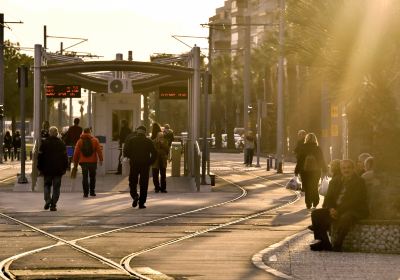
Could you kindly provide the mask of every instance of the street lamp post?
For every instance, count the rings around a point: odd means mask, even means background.
[[[277,105],[277,146],[276,150],[277,168],[278,173],[283,173],[283,156],[284,134],[284,108],[283,104],[284,100],[283,93],[283,80],[284,72],[283,74],[284,60],[283,54],[284,34],[284,14],[285,2],[284,0],[280,0],[280,16],[279,33],[279,37],[280,53],[278,65],[278,82]]]

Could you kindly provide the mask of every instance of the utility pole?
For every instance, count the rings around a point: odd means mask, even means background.
[[[2,105],[4,111],[4,14],[1,13],[0,16],[0,105]],[[4,123],[3,116],[0,116],[0,146],[1,144],[0,153],[0,164],[3,163],[3,147],[2,149],[3,141],[3,137]]]
[[[250,51],[250,42],[251,38],[250,34],[251,26],[250,17],[246,15],[245,20],[245,24],[244,47],[244,61],[243,86],[244,84],[243,93],[244,93],[243,98],[243,122],[244,120],[243,126],[246,134],[250,128],[250,125],[248,112],[249,106],[251,102],[250,97],[250,66],[251,62]]]
[[[43,109],[42,119],[44,120],[48,120],[49,113],[48,102],[47,98],[45,98],[43,99],[43,103],[44,111]],[[47,27],[45,24],[43,27],[43,46],[44,52],[47,52]],[[44,77],[44,84],[47,85],[47,77]]]
[[[283,50],[284,40],[284,16],[285,2],[284,0],[280,0],[280,15],[279,34],[279,38],[280,54],[278,64],[278,82],[277,105],[277,145],[276,149],[277,169],[278,174],[283,172],[283,153],[284,147],[283,149],[284,143],[284,106],[283,79],[284,74],[283,70],[284,64]]]
[[[208,69],[203,77],[204,77],[203,87],[204,87],[203,91],[204,97],[204,117],[203,132],[202,155],[202,171],[201,184],[206,185],[206,166],[208,159],[209,154],[208,153],[208,128],[209,130],[208,123],[209,120],[208,115],[209,99],[208,95],[210,91],[209,92],[209,87],[212,87],[209,77],[211,73],[211,64],[212,42],[212,26],[209,26],[209,34],[208,41],[209,45],[208,62]]]
[[[1,104],[4,111],[8,108],[4,108],[4,31],[5,23],[24,23],[20,21],[18,22],[5,22],[4,19],[4,14],[0,12],[0,106]],[[4,117],[0,117],[0,147],[1,145],[0,152],[0,164],[4,163],[3,162],[3,149],[2,149],[4,125]]]

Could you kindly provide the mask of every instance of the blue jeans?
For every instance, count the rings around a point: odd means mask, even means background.
[[[92,162],[90,163],[86,162],[84,163],[80,163],[82,170],[82,179],[83,191],[86,196],[89,192],[89,187],[90,189],[90,193],[95,193],[96,176],[97,162]],[[89,177],[90,179],[90,184],[89,181]]]
[[[59,200],[61,183],[61,177],[63,176],[44,176],[44,199],[47,204],[52,204],[50,205],[55,206]],[[53,191],[51,195],[51,188],[53,185]]]

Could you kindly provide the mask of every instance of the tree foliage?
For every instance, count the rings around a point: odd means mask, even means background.
[[[33,58],[20,52],[20,48],[18,43],[13,43],[9,41],[5,41],[4,56],[4,84],[5,94],[4,98],[5,108],[5,117],[14,121],[20,117],[20,96],[17,81],[17,71],[19,66],[27,66],[29,70],[28,73],[28,88],[25,89],[25,99],[26,97],[25,110],[26,118],[32,118],[33,112],[33,72],[30,70],[33,65]]]
[[[312,79],[323,79],[330,88],[329,92],[331,100],[335,100],[348,107],[349,123],[349,141],[355,145],[350,145],[351,150],[360,152],[371,152],[378,158],[379,167],[387,171],[396,172],[399,168],[400,150],[397,143],[400,135],[398,107],[399,101],[398,91],[399,87],[399,55],[400,39],[398,27],[400,23],[398,15],[400,8],[398,1],[366,1],[358,0],[354,1],[334,0],[323,1],[313,0],[289,0],[287,8],[288,36],[286,50],[287,56],[297,60],[300,64],[310,66]],[[361,143],[366,144],[363,151],[359,149]]]

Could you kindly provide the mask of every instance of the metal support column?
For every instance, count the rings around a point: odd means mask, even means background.
[[[208,113],[208,97],[209,77],[208,72],[206,72],[203,77],[204,77],[203,93],[204,97],[204,120],[203,129],[202,156],[202,165],[201,180],[201,184],[204,185],[206,184],[206,167],[207,161],[208,143],[208,139],[207,141],[208,136],[207,123],[208,123],[207,119]]]
[[[280,13],[279,36],[280,54],[279,58],[278,67],[278,82],[277,105],[277,144],[276,151],[277,169],[277,173],[282,173],[283,171],[284,133],[284,106],[283,79],[284,73],[283,69],[284,65],[283,47],[284,41],[284,16],[285,2],[284,0],[280,0]]]
[[[34,146],[32,162],[32,191],[36,183],[37,177],[37,169],[36,167],[37,163],[38,149],[40,145],[41,139],[41,88],[41,75],[42,53],[42,47],[40,44],[36,44],[34,48],[34,95],[33,122],[34,136],[33,134]]]
[[[18,178],[18,183],[26,184],[28,181],[25,175],[25,164],[26,154],[25,131],[25,89],[28,85],[27,81],[28,77],[28,68],[25,66],[23,66],[18,68],[19,79],[20,97],[21,122],[21,152],[20,156],[21,168],[21,173],[19,177]]]
[[[261,140],[261,116],[262,104],[261,99],[258,99],[257,102],[257,162],[256,167],[260,167],[260,153],[261,149],[260,147],[261,143],[260,138]]]
[[[200,48],[196,46],[192,48],[191,54],[192,58],[191,65],[194,71],[193,76],[190,83],[192,92],[189,95],[189,100],[188,104],[189,108],[189,117],[188,154],[188,165],[190,177],[195,175],[194,155],[194,145],[198,138],[199,134],[199,127],[198,123],[199,117],[200,93]]]
[[[87,127],[92,127],[92,122],[93,124],[92,119],[92,94],[91,90],[88,90],[88,101],[87,110],[88,120],[87,124],[88,123]]]

